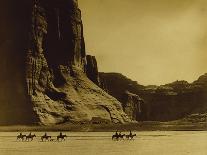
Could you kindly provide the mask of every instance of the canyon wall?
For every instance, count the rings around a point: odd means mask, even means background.
[[[81,12],[78,6],[77,0],[22,0],[15,2],[9,0],[2,2],[0,19],[4,21],[0,26],[1,31],[0,40],[0,67],[1,71],[0,78],[1,82],[0,93],[0,124],[32,124],[36,123],[46,125],[64,123],[69,122],[73,123],[88,122],[95,117],[103,119],[113,123],[120,123],[129,122],[130,120],[124,112],[120,102],[97,86],[98,82],[98,75],[93,73],[98,73],[97,63],[94,57],[86,57],[85,44],[83,33],[83,26],[81,18]]]
[[[146,86],[141,85],[136,82],[129,79],[121,74],[117,73],[100,73],[100,81],[104,81],[105,88],[107,88],[109,93],[123,103],[130,103],[132,108],[134,103],[136,105],[137,101],[134,101],[132,96],[138,96],[142,98],[144,103],[141,107],[141,111],[135,107],[134,109],[137,115],[136,120],[141,121],[168,121],[180,119],[187,117],[193,114],[202,114],[202,115],[207,113],[207,74],[202,75],[197,80],[192,83],[188,83],[187,81],[177,81],[165,85],[157,86],[156,85]],[[126,95],[126,91],[131,92],[129,93],[135,95]],[[126,98],[129,98],[129,101],[126,102]],[[130,114],[130,118],[135,115]],[[129,113],[128,109],[125,113]],[[131,114],[132,113],[134,111],[130,110]]]

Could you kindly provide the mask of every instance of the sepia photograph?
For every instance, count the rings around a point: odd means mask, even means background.
[[[0,0],[0,155],[207,155],[207,0]]]

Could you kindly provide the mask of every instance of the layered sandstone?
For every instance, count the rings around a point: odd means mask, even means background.
[[[81,12],[78,6],[77,0],[20,0],[17,4],[6,2],[2,6],[4,16],[0,18],[6,21],[0,25],[2,35],[0,36],[1,44],[0,52],[1,56],[0,66],[1,72],[0,77],[1,83],[0,92],[0,103],[1,107],[0,112],[1,115],[0,120],[0,124],[21,124],[36,123],[48,125],[49,124],[55,124],[67,122],[86,122],[91,120],[92,118],[97,117],[116,123],[123,123],[129,121],[128,116],[123,111],[121,103],[97,86],[98,78],[97,61],[88,57],[86,62],[86,55],[84,38],[83,33],[83,26],[81,18]],[[88,74],[91,80],[88,79]]]

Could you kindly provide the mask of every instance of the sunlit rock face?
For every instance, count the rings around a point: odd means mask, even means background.
[[[0,124],[20,124],[37,123],[46,125],[63,123],[68,122],[88,122],[95,117],[99,117],[114,123],[122,123],[130,121],[128,117],[123,111],[121,103],[97,86],[94,82],[98,81],[98,76],[92,77],[93,81],[89,80],[86,74],[87,71],[94,71],[94,66],[87,65],[86,59],[85,44],[83,34],[83,26],[81,18],[81,13],[76,0],[22,0],[16,4],[5,1],[1,8],[7,8],[3,10],[1,19],[6,21],[1,25],[1,34],[0,38],[1,44],[0,52],[1,56],[0,67],[1,71],[0,78],[2,85],[0,89],[0,99],[1,103],[0,116]],[[92,58],[90,63],[98,65]]]

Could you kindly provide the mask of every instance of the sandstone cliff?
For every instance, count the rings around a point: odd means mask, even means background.
[[[123,94],[123,98],[122,105],[123,103],[123,108],[125,112],[130,118],[132,120],[142,120],[142,113],[146,113],[145,105],[144,100],[139,97],[138,95],[131,93],[128,91],[127,91]]]
[[[95,56],[87,55],[86,58],[86,73],[88,78],[92,81],[99,86],[100,85],[99,76],[98,67],[97,62]]]
[[[124,103],[125,101],[123,96],[126,90],[132,93],[140,96],[144,101],[144,110],[140,113],[138,109],[136,114],[140,114],[137,120],[158,121],[167,121],[179,119],[187,117],[189,115],[199,113],[207,113],[207,74],[201,76],[199,79],[192,83],[189,83],[185,81],[175,81],[175,82],[160,86],[146,86],[140,85],[136,82],[135,82],[120,74],[116,73],[100,73],[100,80],[104,82],[107,87],[109,93],[113,96],[117,98],[120,102]]]
[[[86,57],[85,44],[83,34],[83,26],[81,18],[81,12],[78,6],[77,0],[21,0],[17,2],[10,1],[3,1],[0,8],[2,12],[1,19],[5,21],[0,26],[1,31],[0,39],[1,43],[0,50],[0,78],[1,82],[0,93],[0,124],[20,124],[36,123],[48,125],[49,124],[55,124],[67,122],[87,122],[96,116],[115,123],[131,121],[123,111],[121,103],[101,89],[92,82],[98,83],[98,71],[96,62],[93,57]],[[87,75],[89,76],[91,80],[88,79]]]

